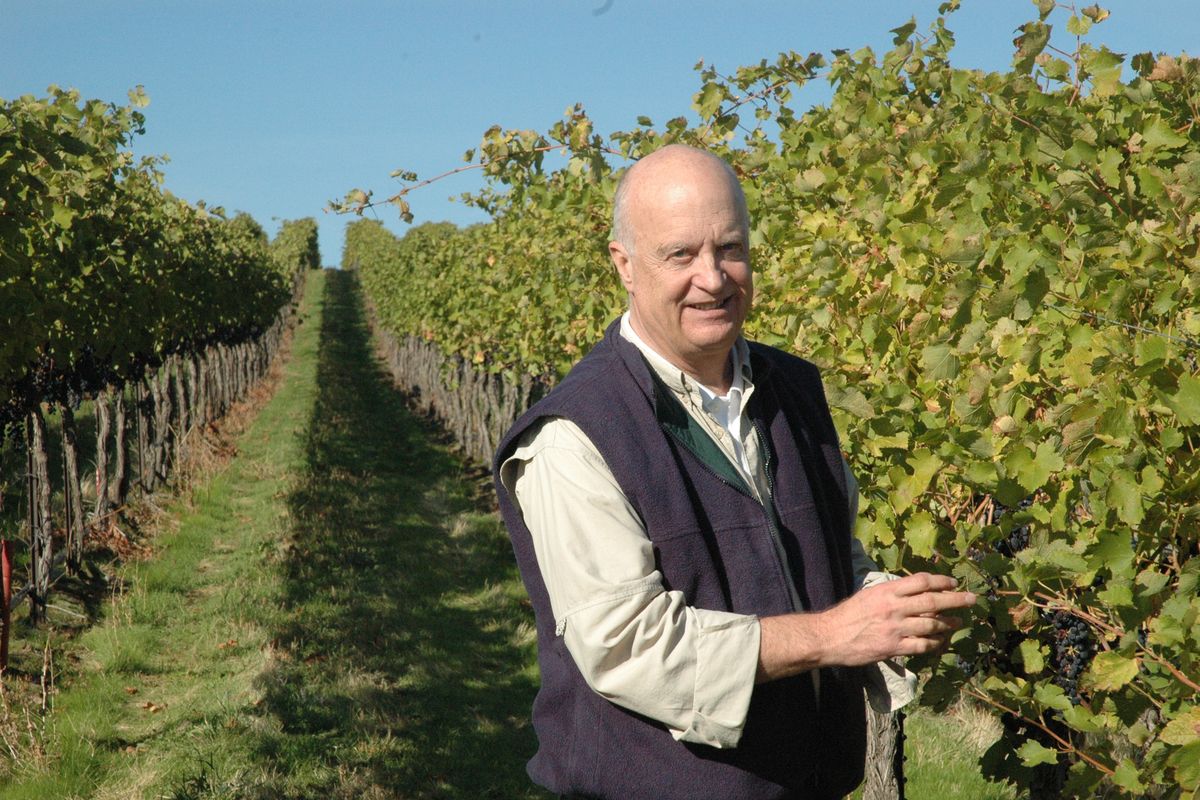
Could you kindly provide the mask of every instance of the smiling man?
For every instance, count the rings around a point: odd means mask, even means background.
[[[746,202],[731,168],[709,153],[674,144],[652,153],[628,170],[616,192],[610,256],[629,295],[629,309],[559,385],[517,421],[497,450],[497,486],[501,507],[536,615],[542,684],[532,711],[540,748],[527,767],[534,781],[565,797],[762,800],[841,798],[862,781],[864,753],[863,685],[884,659],[936,650],[959,623],[945,612],[974,602],[948,578],[921,574],[861,588],[873,567],[851,534],[857,490],[844,464],[817,370],[807,361],[743,339],[740,332],[753,297]]]

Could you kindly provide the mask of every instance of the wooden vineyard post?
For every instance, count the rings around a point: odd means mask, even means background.
[[[8,663],[11,617],[12,580],[12,567],[13,547],[12,542],[6,539],[0,539],[0,604],[0,660],[0,676],[6,672]]]
[[[97,522],[102,522],[108,515],[110,508],[108,473],[108,464],[109,440],[111,432],[111,417],[110,400],[113,392],[111,384],[107,384],[104,388],[97,392],[94,401],[95,414],[97,423],[96,436],[96,467],[95,474],[96,496],[93,517]]]
[[[867,747],[862,798],[866,800],[905,800],[905,780],[903,772],[904,753],[903,712],[879,713],[868,704],[866,709],[867,721]]]
[[[28,416],[30,471],[30,571],[32,579],[30,599],[30,620],[35,624],[43,620],[50,581],[52,554],[50,503],[51,490],[49,476],[45,422],[39,408],[35,407]]]
[[[78,433],[73,411],[68,403],[61,406],[61,426],[63,453],[64,499],[66,518],[66,560],[68,571],[76,575],[82,564],[84,524],[78,465]]]
[[[113,396],[114,404],[114,480],[116,496],[115,501],[116,506],[123,506],[126,501],[130,486],[128,448],[126,437],[127,429],[126,396],[127,384],[123,383],[115,389]]]

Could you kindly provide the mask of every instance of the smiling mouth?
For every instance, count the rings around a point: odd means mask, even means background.
[[[689,307],[694,309],[703,311],[712,310],[716,310],[724,307],[728,304],[730,297],[724,299],[719,301],[712,301],[704,303],[697,303],[689,304]]]

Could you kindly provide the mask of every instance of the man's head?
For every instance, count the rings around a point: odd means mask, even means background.
[[[609,245],[610,254],[629,296],[631,323],[640,337],[671,362],[709,386],[726,386],[728,355],[751,305],[753,290],[749,260],[748,217],[745,200],[738,181],[726,163],[710,153],[680,145],[670,145],[634,163],[623,178],[614,201],[614,240]]]

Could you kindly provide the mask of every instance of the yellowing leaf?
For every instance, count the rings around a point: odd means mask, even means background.
[[[895,487],[891,499],[894,508],[899,512],[907,510],[918,496],[924,492],[935,474],[942,465],[941,459],[931,451],[924,449],[913,452],[906,464],[913,471],[910,473],[899,469],[893,479]]]
[[[1114,691],[1124,686],[1134,679],[1138,673],[1138,664],[1136,659],[1125,656],[1115,651],[1108,651],[1097,654],[1085,674],[1085,683],[1093,689],[1104,691]]]
[[[1173,745],[1181,746],[1200,741],[1200,706],[1192,705],[1182,711],[1163,727],[1159,737],[1163,741]]]

